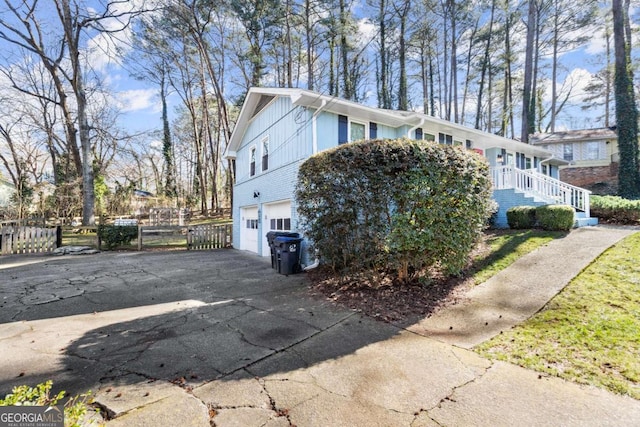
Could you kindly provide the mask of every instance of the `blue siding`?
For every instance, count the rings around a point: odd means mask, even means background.
[[[298,227],[298,217],[294,199],[295,185],[297,178],[299,167],[302,161],[298,161],[259,176],[255,179],[234,185],[233,230],[233,243],[236,248],[240,248],[240,210],[244,207],[258,204],[259,223],[258,226],[258,246],[261,252],[268,225],[264,223],[263,204],[279,201],[290,200],[292,205],[291,226],[293,232],[297,231]],[[254,192],[258,192],[260,197],[254,198]],[[270,254],[260,254],[266,256]]]
[[[378,126],[377,137],[381,139],[395,139],[402,135],[400,134],[396,128],[391,127],[384,125],[378,124]]]
[[[318,151],[322,151],[334,147],[338,145],[338,116],[335,114],[324,112],[317,117],[317,143]]]
[[[312,152],[312,139],[311,112],[301,107],[293,107],[288,98],[278,98],[256,117],[250,122],[243,138],[243,142],[237,152],[236,165],[237,183],[253,180],[262,175],[261,166],[262,150],[261,141],[265,136],[269,136],[269,171],[310,156]],[[256,176],[250,177],[250,151],[252,146],[256,146]]]
[[[500,207],[496,216],[494,226],[498,228],[508,228],[508,225],[506,211],[512,207],[519,206],[537,206],[546,205],[547,203],[537,200],[532,197],[527,196],[520,192],[513,189],[493,190],[493,198]]]

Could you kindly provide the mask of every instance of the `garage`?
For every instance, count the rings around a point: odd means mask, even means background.
[[[273,203],[265,204],[263,205],[264,219],[262,235],[263,235],[262,246],[262,256],[270,256],[270,251],[266,237],[266,233],[270,231],[291,231],[292,224],[291,215],[291,200],[286,200]]]
[[[248,207],[241,208],[240,235],[240,249],[253,252],[258,254],[258,223],[259,225],[258,209],[257,205]]]

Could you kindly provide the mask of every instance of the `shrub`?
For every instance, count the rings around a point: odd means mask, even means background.
[[[128,245],[134,239],[138,237],[138,226],[125,226],[103,225],[98,226],[98,238],[104,243],[107,250],[110,250],[122,245]]]
[[[27,384],[14,387],[11,394],[6,395],[4,399],[0,398],[0,406],[56,406],[65,396],[64,390],[51,397],[50,392],[53,384],[50,380],[30,388]],[[71,397],[64,406],[64,421],[65,427],[77,427],[85,425],[94,425],[93,421],[86,421],[86,414],[97,411],[91,405],[93,402],[90,391],[89,393],[79,395]]]
[[[296,194],[302,229],[324,261],[335,269],[356,271],[390,269],[397,271],[399,280],[406,281],[430,268],[454,275],[464,267],[467,258],[490,214],[491,186],[486,161],[475,153],[458,148],[419,141],[401,139],[364,141],[340,146],[313,156],[300,166]]]
[[[516,207],[509,208],[506,213],[508,224],[511,229],[528,229],[533,228],[536,224],[536,210],[535,206],[514,206]]]
[[[632,200],[626,199],[616,196],[591,196],[591,216],[598,217],[601,222],[624,224],[637,224],[640,220],[640,200]]]
[[[546,230],[561,231],[567,231],[574,227],[573,226],[575,221],[575,211],[573,207],[565,205],[545,205],[537,207],[535,213],[539,226]]]

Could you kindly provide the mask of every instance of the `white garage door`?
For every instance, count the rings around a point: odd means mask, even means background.
[[[240,241],[240,249],[258,253],[258,207],[256,206],[251,207],[241,208]]]
[[[263,208],[265,219],[263,226],[263,231],[262,256],[270,256],[270,251],[266,237],[266,233],[270,231],[290,231],[292,226],[291,221],[291,202],[289,200],[273,203],[263,205]]]

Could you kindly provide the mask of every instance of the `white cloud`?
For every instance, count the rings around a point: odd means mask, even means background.
[[[150,109],[157,112],[159,108],[157,97],[157,89],[134,89],[116,93],[115,96],[121,108],[121,112],[132,112]]]

